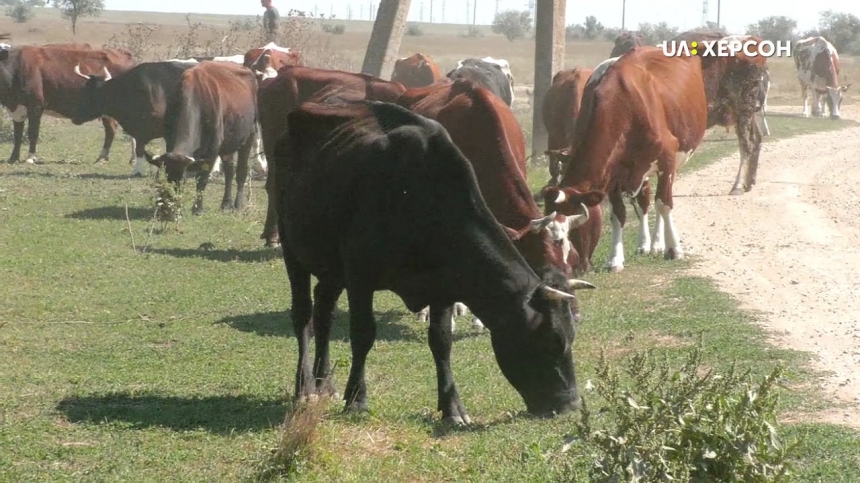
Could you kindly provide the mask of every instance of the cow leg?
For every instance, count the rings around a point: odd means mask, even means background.
[[[266,218],[264,224],[264,228],[260,238],[264,239],[267,247],[275,247],[279,245],[279,241],[277,219],[277,214],[274,201],[274,196],[272,192],[274,188],[274,177],[270,171],[267,176],[265,187],[267,194],[267,209]]]
[[[210,171],[210,179],[222,173],[222,157],[217,155],[213,163],[212,168]]]
[[[224,177],[224,192],[222,200],[221,209],[225,211],[233,209],[233,204],[232,185],[236,170],[235,157],[235,153],[219,157],[222,161]]]
[[[13,150],[8,160],[8,163],[15,163],[20,161],[20,153],[23,140],[24,125],[26,118],[26,110],[21,116],[20,111],[24,108],[20,107],[16,111],[12,113],[13,125],[13,138],[14,142],[13,146]]]
[[[314,386],[309,355],[309,343],[313,327],[310,323],[311,319],[313,304],[311,297],[311,274],[302,267],[290,251],[285,249],[283,255],[290,284],[291,296],[291,318],[298,345],[298,357],[296,373],[294,398],[301,400],[314,393]]]
[[[104,127],[105,136],[102,150],[95,163],[96,164],[109,161],[109,154],[117,131],[119,127],[117,121],[112,118],[106,116],[101,118],[102,123]]]
[[[673,177],[671,173],[664,173],[659,176],[657,190],[655,206],[658,216],[663,217],[665,242],[666,248],[664,256],[665,260],[676,260],[683,259],[683,253],[678,232],[675,226],[671,212],[673,207],[672,192],[672,179]]]
[[[764,107],[763,107],[760,112],[761,119],[762,125],[762,132],[763,136],[770,136],[769,126],[768,125],[766,118],[765,111]]]
[[[428,322],[429,312],[429,306],[421,310],[421,311],[417,312],[419,322],[422,323],[426,323]]]
[[[134,163],[137,157],[136,152],[137,154],[137,140],[133,137],[131,137],[131,144],[130,142],[131,151],[130,155],[129,162],[130,165]]]
[[[367,401],[365,373],[366,358],[375,341],[376,333],[376,324],[373,312],[373,291],[364,287],[357,286],[353,284],[349,288],[347,292],[349,304],[350,320],[350,339],[352,358],[350,372],[344,396],[346,402],[345,411],[367,411]]]
[[[453,376],[450,357],[452,345],[452,329],[450,324],[444,323],[449,320],[453,320],[454,306],[441,308],[437,305],[430,305],[430,323],[428,329],[428,343],[435,362],[437,375],[437,408],[442,414],[444,420],[458,424],[469,424],[471,421],[460,399]]]
[[[642,254],[650,253],[651,248],[651,239],[649,223],[650,195],[651,195],[650,180],[645,180],[636,197],[632,205],[635,213],[639,221],[639,227],[637,237],[637,245],[636,254]],[[660,219],[658,215],[657,219]]]
[[[314,300],[312,324],[311,331],[315,339],[314,379],[316,392],[321,395],[332,396],[337,393],[332,381],[331,375],[329,349],[330,337],[333,316],[337,301],[343,291],[343,287],[335,285],[324,280],[318,282],[314,289]]]
[[[135,164],[131,176],[143,177],[148,171],[149,164],[144,153],[147,142],[139,139],[136,139],[134,143],[135,151]]]
[[[607,271],[616,272],[623,270],[625,261],[623,241],[623,229],[626,219],[626,208],[620,191],[616,189],[610,193],[609,199],[612,209],[611,223],[612,229],[612,239],[609,257],[606,265]]]
[[[736,121],[736,132],[738,137],[740,156],[740,163],[735,182],[729,195],[740,195],[751,190],[755,182],[756,175],[761,144],[761,133],[753,117],[749,115],[738,115]]]
[[[237,184],[234,208],[237,210],[243,210],[247,205],[246,187],[249,180],[249,159],[254,143],[250,141],[240,148],[238,152],[236,166],[236,182]]]
[[[210,174],[208,169],[200,169],[196,175],[196,189],[195,202],[192,208],[192,215],[201,215],[205,212],[204,205],[204,195],[206,187],[208,184]]]
[[[40,127],[43,110],[41,107],[35,107],[28,110],[27,114],[28,118],[28,126],[29,152],[27,158],[25,159],[25,163],[33,164],[37,160],[36,151],[40,131]]]
[[[268,172],[267,160],[265,157],[262,140],[261,132],[261,128],[258,122],[255,127],[255,139],[253,147],[254,157],[255,161],[252,166],[252,169],[259,174],[264,175]]]

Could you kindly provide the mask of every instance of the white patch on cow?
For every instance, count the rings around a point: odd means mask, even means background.
[[[107,160],[109,157],[109,150],[106,148],[102,148],[102,149],[98,158],[96,158],[100,160],[102,159]]]
[[[665,205],[662,200],[658,198],[656,201],[656,210],[659,216],[663,218],[664,223],[665,243],[666,250],[674,250],[676,258],[680,258],[682,256],[683,252],[680,242],[680,237],[674,224],[672,215],[671,213],[672,209]]]
[[[23,122],[27,120],[27,108],[22,105],[18,105],[16,109],[10,112],[13,122],[19,122],[17,123]]]
[[[170,59],[165,62],[169,62],[188,63],[194,64],[198,64],[199,63],[196,59],[190,58],[188,59]]]
[[[609,257],[606,266],[611,271],[619,271],[623,269],[625,260],[623,242],[623,227],[614,213],[611,216],[612,238]]]
[[[603,61],[595,67],[593,71],[586,84],[586,88],[590,84],[598,83],[603,76],[606,72],[621,56],[609,58]]]
[[[272,50],[281,52],[286,53],[290,53],[291,49],[287,47],[281,47],[277,45],[273,42],[271,42],[261,48],[264,50]]]
[[[476,317],[474,317],[472,321],[472,328],[475,330],[480,331],[484,329],[485,327],[483,323]]]
[[[240,65],[244,65],[244,55],[240,54],[230,56],[217,56],[213,58],[213,61],[218,62],[224,62],[235,63]]]
[[[549,224],[546,228],[551,240],[561,245],[562,248],[563,260],[567,263],[569,255],[572,249],[572,245],[569,238],[569,234],[571,227],[571,217],[563,215],[557,215],[555,219],[549,223]]]
[[[634,197],[638,195],[645,183],[649,179],[651,175],[658,172],[657,161],[655,160],[651,162],[651,163],[648,169],[644,174],[640,183],[639,187],[633,192],[628,194],[630,197]]]
[[[261,81],[271,78],[277,77],[277,70],[270,66],[261,71],[256,71],[257,75],[259,75]]]
[[[259,174],[267,174],[268,170],[267,163],[265,156],[261,137],[259,134],[259,124],[257,128],[258,134],[256,137],[253,149],[253,153],[255,160],[252,165],[252,169]]]
[[[12,48],[13,47],[9,44],[5,43],[0,43],[0,50],[11,50]]]
[[[212,165],[212,167],[210,171],[210,180],[214,178],[217,175],[221,174],[221,157],[217,155]]]
[[[665,252],[665,227],[664,218],[658,213],[655,218],[655,224],[654,235],[650,251],[652,255],[658,255]]]
[[[678,172],[689,160],[692,156],[696,150],[692,150],[690,151],[680,151],[676,153],[675,158],[675,172]]]

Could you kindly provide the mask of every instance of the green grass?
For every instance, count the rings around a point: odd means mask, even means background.
[[[279,252],[265,249],[259,239],[266,202],[261,182],[254,180],[252,206],[244,213],[219,213],[221,182],[211,183],[206,194],[207,214],[192,218],[188,204],[180,226],[148,236],[154,196],[149,181],[128,178],[127,141],[118,138],[110,165],[92,166],[102,141],[99,124],[81,127],[45,120],[40,151],[44,165],[0,165],[0,357],[0,481],[116,480],[127,481],[232,481],[255,477],[277,439],[277,427],[286,412],[285,392],[292,390],[297,348],[289,319],[290,288]],[[426,329],[389,293],[377,293],[378,339],[368,361],[369,417],[342,417],[340,401],[331,402],[320,428],[321,459],[298,473],[301,481],[546,481],[561,473],[563,457],[556,455],[576,416],[537,421],[525,416],[522,402],[497,369],[487,334],[472,332],[467,321],[460,319],[452,361],[462,397],[476,424],[467,430],[442,427],[435,409],[435,371],[426,341]],[[579,295],[584,316],[574,348],[580,385],[592,377],[600,348],[616,359],[637,348],[664,347],[677,361],[687,345],[704,336],[707,364],[722,370],[734,361],[762,376],[778,363],[789,365],[783,409],[802,413],[825,405],[820,396],[801,389],[812,376],[801,353],[769,347],[751,315],[739,311],[730,297],[715,290],[709,281],[684,275],[690,261],[672,262],[631,253],[627,264],[623,274],[592,273],[587,278],[600,288]],[[798,476],[800,481],[860,481],[857,433],[827,425],[805,424],[784,429],[791,435],[807,434]],[[349,360],[345,299],[338,304],[332,348],[336,383],[342,391]],[[772,137],[842,124],[771,117]],[[697,153],[699,163],[715,158],[728,143],[712,142]],[[135,253],[126,226],[125,205],[138,250],[147,245],[146,253]],[[595,255],[596,265],[607,257],[605,240]],[[545,172],[535,172],[531,179],[536,187],[546,180]],[[1,144],[0,158],[5,159],[11,147]]]

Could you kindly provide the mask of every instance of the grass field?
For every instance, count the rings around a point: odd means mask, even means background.
[[[293,382],[297,349],[289,319],[290,290],[280,252],[263,248],[259,236],[266,207],[262,183],[254,180],[251,206],[243,213],[219,213],[221,182],[211,182],[205,200],[210,211],[162,231],[151,223],[153,190],[149,181],[128,178],[127,141],[118,138],[109,165],[92,166],[103,139],[99,123],[79,127],[46,118],[39,148],[42,165],[0,164],[0,319],[0,481],[232,481],[257,478],[267,467]],[[590,461],[580,447],[558,454],[576,416],[536,421],[524,415],[522,402],[497,369],[487,334],[471,331],[467,320],[460,318],[453,355],[454,370],[463,400],[476,424],[457,430],[441,426],[435,407],[435,373],[423,326],[388,292],[376,296],[378,338],[368,362],[369,416],[359,418],[340,415],[341,401],[331,402],[320,427],[319,460],[298,470],[300,481],[548,481],[560,476],[567,461],[583,476]],[[635,254],[629,241],[626,270],[620,274],[593,273],[586,277],[600,288],[579,294],[583,317],[574,348],[580,387],[592,378],[600,350],[618,363],[638,348],[664,348],[674,363],[700,336],[704,338],[705,364],[722,372],[734,361],[761,377],[779,363],[788,366],[781,409],[797,418],[832,405],[813,389],[815,375],[805,367],[806,355],[769,346],[751,314],[743,313],[707,280],[686,275],[685,268],[696,260],[673,262]],[[781,435],[804,438],[795,470],[798,482],[860,482],[860,434],[841,427],[807,422],[782,426]],[[510,59],[518,76],[529,77],[533,44],[490,37],[467,39],[456,36],[459,27],[404,39],[403,53],[422,49],[450,63],[465,55],[493,55]],[[97,22],[83,22],[78,39],[96,43],[121,30],[123,21],[150,21],[181,30],[182,16],[108,12]],[[46,10],[30,25],[0,25],[13,33],[15,42],[54,42],[72,39]],[[332,348],[336,385],[342,390],[349,362],[346,298],[338,304]],[[848,122],[772,116],[770,141],[806,132],[839,128]],[[737,151],[733,137],[714,130],[684,172]],[[608,42],[568,45],[568,66],[599,61],[610,48]],[[368,23],[353,22],[333,40],[353,47],[359,61]],[[775,96],[793,104],[788,68],[773,69]],[[534,190],[543,185],[548,174],[536,167],[529,180]],[[594,256],[598,268],[607,257],[606,235]],[[12,146],[0,143],[0,158],[5,159]],[[527,113],[519,113],[525,132],[530,132]],[[634,218],[625,233],[631,240],[636,234]],[[210,16],[206,22],[226,24],[223,17]],[[727,191],[735,173],[726,173]]]

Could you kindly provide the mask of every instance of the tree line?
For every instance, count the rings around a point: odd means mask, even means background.
[[[797,21],[785,16],[769,16],[747,26],[745,33],[771,41],[793,41],[812,36],[823,36],[834,45],[837,51],[860,56],[860,18],[852,14],[827,10],[819,13],[818,28],[806,31],[798,31]],[[496,15],[492,27],[492,31],[513,41],[520,38],[526,38],[533,30],[533,20],[528,11],[508,10]],[[624,31],[619,28],[607,28],[593,16],[587,16],[584,22],[568,25],[565,30],[565,35],[568,40],[598,41],[603,40],[613,41]],[[679,33],[679,29],[664,22],[654,24],[650,23],[640,23],[637,32],[647,44],[655,45],[672,38]],[[718,26],[714,23],[709,21],[706,27],[713,28]]]

